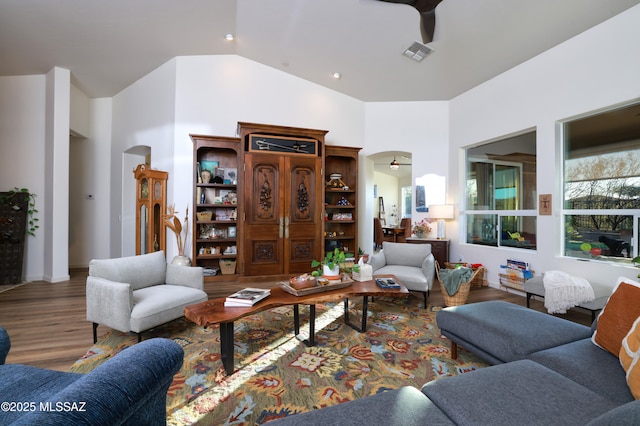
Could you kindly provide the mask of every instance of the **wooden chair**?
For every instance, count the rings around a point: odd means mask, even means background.
[[[383,230],[381,222],[379,218],[374,218],[374,249],[377,249],[382,247],[382,243],[384,240],[384,230]]]
[[[411,224],[411,219],[409,218],[402,218],[400,224],[400,228],[402,228],[405,230],[401,233],[397,234],[396,239],[397,242],[401,243],[405,243],[407,238],[411,237],[412,234],[411,229],[412,225]]]

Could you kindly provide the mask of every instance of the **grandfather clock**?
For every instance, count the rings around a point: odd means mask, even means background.
[[[136,180],[136,255],[149,253],[161,250],[165,250],[166,234],[166,228],[163,223],[163,215],[166,214],[166,185],[168,172],[153,170],[146,164],[139,164],[133,172]]]

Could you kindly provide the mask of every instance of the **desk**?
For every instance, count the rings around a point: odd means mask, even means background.
[[[411,237],[406,239],[406,243],[423,244],[430,244],[432,249],[432,253],[434,257],[441,267],[445,267],[445,263],[449,261],[449,239],[434,239]]]
[[[234,321],[255,313],[280,306],[293,305],[294,309],[294,331],[297,336],[299,332],[299,323],[298,304],[310,305],[309,332],[308,345],[313,346],[315,342],[315,303],[344,299],[345,323],[359,332],[366,332],[368,297],[385,296],[395,297],[399,296],[408,297],[409,291],[394,275],[376,275],[373,280],[360,282],[354,281],[350,286],[325,292],[296,296],[286,292],[280,287],[271,288],[271,295],[252,306],[242,307],[224,307],[225,297],[213,299],[183,308],[185,317],[199,325],[203,326],[219,324],[221,357],[227,376],[234,372]],[[348,298],[363,296],[362,318],[360,327],[350,322],[348,312]],[[402,286],[398,289],[382,289],[375,282],[376,277],[394,278]]]

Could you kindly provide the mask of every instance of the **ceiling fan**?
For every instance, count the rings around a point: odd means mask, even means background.
[[[379,0],[384,2],[405,4],[414,7],[420,14],[421,19],[420,28],[423,41],[424,44],[432,42],[436,23],[435,10],[436,6],[443,0]]]
[[[399,166],[412,166],[412,164],[410,163],[399,163],[396,159],[396,157],[395,154],[393,159],[389,164],[389,168],[392,170],[397,170],[401,167]],[[378,165],[383,165],[381,164],[375,164]],[[404,156],[402,157],[407,158],[409,157],[404,157]]]

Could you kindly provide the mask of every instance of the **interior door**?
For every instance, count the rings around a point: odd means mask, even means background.
[[[245,187],[246,201],[244,229],[244,242],[245,276],[270,275],[303,273],[311,271],[311,261],[322,257],[322,230],[321,213],[322,199],[321,158],[315,157],[268,153],[250,153],[245,156],[246,172]]]

